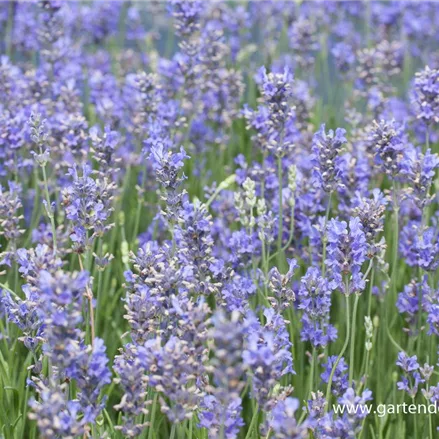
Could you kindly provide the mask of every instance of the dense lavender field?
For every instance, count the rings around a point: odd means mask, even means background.
[[[42,438],[249,439],[344,438],[438,438],[439,414],[421,409],[439,404],[439,198],[439,137],[439,2],[232,1],[172,0],[168,2],[65,1],[0,2],[0,439]]]

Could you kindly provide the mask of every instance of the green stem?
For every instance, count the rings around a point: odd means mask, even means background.
[[[57,250],[56,227],[53,213],[51,210],[51,203],[49,191],[48,187],[48,183],[45,164],[41,166],[42,170],[44,187],[45,193],[45,197],[47,206],[46,210],[50,221],[52,230],[53,247],[53,252],[56,256]]]
[[[375,272],[374,268],[372,271],[370,283],[369,288],[368,307],[367,315],[369,316],[371,315],[371,311],[372,295],[374,279]]]
[[[102,292],[103,278],[103,274],[102,270],[99,270],[98,275],[98,287],[97,291],[96,312],[96,326],[100,325],[99,324],[100,318],[100,313],[102,306]]]
[[[192,416],[189,421],[189,439],[192,439],[193,435],[193,416]]]
[[[323,233],[323,239],[322,262],[322,275],[324,278],[325,274],[326,268],[325,262],[326,258],[327,236],[327,223],[329,219],[329,215],[331,206],[332,196],[332,190],[329,195],[329,197],[326,211],[325,216],[324,228]]]
[[[255,407],[253,414],[247,433],[245,437],[245,439],[249,439],[252,435],[253,429],[257,421],[259,413],[259,407],[258,403]]]
[[[385,323],[386,328],[386,332],[391,342],[394,346],[398,352],[404,351],[404,350],[396,341],[392,336],[390,332],[389,327],[387,323],[388,320],[387,315],[387,310],[386,312],[386,325]]]
[[[174,439],[176,430],[176,426],[175,422],[172,426],[172,428],[170,434],[169,439]]]
[[[366,41],[367,47],[370,47],[371,41],[371,31],[372,25],[371,27],[372,19],[372,12],[370,2],[366,2],[366,14],[365,18],[366,22]]]
[[[366,356],[366,361],[365,370],[364,377],[365,375],[364,382],[364,386],[366,389],[367,379],[368,381],[369,367],[370,355],[370,351],[367,351]]]
[[[222,421],[220,426],[219,435],[219,439],[225,439],[225,423],[226,422]]]
[[[5,37],[6,53],[7,57],[12,61],[13,36],[13,32],[14,18],[16,5],[14,1],[10,1],[9,3],[8,12],[8,20],[7,20]]]
[[[132,242],[134,242],[135,241],[139,230],[140,220],[143,205],[144,201],[144,190],[146,179],[146,170],[145,168],[142,172],[142,176],[141,187],[139,193],[135,222],[134,229],[133,228]]]
[[[284,252],[288,249],[292,242],[294,237],[294,223],[295,225],[294,218],[294,208],[292,208],[291,215],[290,229],[289,238],[287,242],[282,248],[282,252]],[[278,255],[278,252],[274,252],[270,257],[267,258],[269,262],[270,261]]]
[[[20,298],[14,291],[4,284],[2,283],[0,283],[0,288],[4,289],[17,298]]]
[[[428,226],[430,216],[431,204],[433,203],[426,203],[423,207],[422,212],[421,223],[423,227],[425,225]],[[429,148],[430,150],[430,138],[429,125],[427,125],[426,130],[426,135],[425,148],[424,155]],[[426,199],[428,199],[429,198],[432,181],[430,181],[426,188]]]
[[[415,414],[414,419],[414,427],[415,433],[414,437],[416,438],[419,438],[418,432],[417,417]],[[413,396],[412,400],[412,404],[415,404],[415,399]]]
[[[282,158],[278,156],[278,177],[279,187],[278,191],[279,201],[278,226],[278,237],[277,244],[279,256],[281,255],[282,247],[283,224],[283,196],[282,192],[283,188],[282,163]]]
[[[98,280],[97,297],[95,313],[96,315],[96,326],[100,325],[99,324],[100,318],[100,313],[102,305],[102,291],[103,277],[103,273],[101,269],[99,267],[98,272]],[[99,252],[98,257],[103,257],[103,237],[99,238],[98,251]]]
[[[347,293],[349,290],[349,281],[346,281],[346,292],[345,296],[346,300],[346,337],[345,342],[339,355],[338,356],[336,361],[332,368],[328,382],[326,394],[326,398],[327,404],[325,408],[325,414],[328,411],[330,403],[332,382],[336,369],[347,348],[349,343],[350,331],[350,305],[349,296]]]
[[[218,186],[214,192],[205,204],[207,208],[211,205],[211,204],[216,198],[220,193],[222,190],[226,189],[235,182],[236,178],[236,174],[232,174],[232,175],[228,177],[218,185]]]
[[[427,125],[426,128],[426,136],[425,147],[426,151],[425,152],[430,148],[430,134],[429,125]]]
[[[109,425],[111,433],[114,434],[115,429],[114,428],[113,422],[111,418],[106,409],[103,409],[103,414]]]
[[[32,231],[37,227],[37,223],[40,218],[40,202],[39,204],[40,198],[40,187],[38,183],[39,179],[38,172],[38,168],[34,168],[33,177],[35,189],[35,194],[34,198],[35,202],[34,208],[32,212],[28,236],[25,242],[24,248],[28,246],[31,240],[32,236]]]
[[[316,359],[316,350],[315,346],[313,346],[312,351],[312,355],[310,372],[309,385],[309,390],[308,395],[310,395],[314,387],[314,379]]]
[[[350,353],[349,376],[349,386],[351,387],[352,385],[354,369],[355,346],[356,326],[356,317],[358,304],[360,295],[356,294],[353,311],[352,321],[350,348]]]
[[[394,224],[394,231],[393,256],[391,280],[393,296],[393,298],[396,298],[397,291],[396,284],[396,279],[398,256],[398,251],[399,229],[399,208],[397,199],[396,188],[396,184],[394,181],[393,186],[393,192]]]
[[[158,393],[155,393],[153,401],[151,415],[149,428],[148,435],[148,439],[152,439],[153,435],[153,430],[156,413],[156,409],[158,397]]]
[[[95,322],[94,318],[93,299],[93,294],[89,286],[87,284],[86,289],[86,295],[88,302],[88,311],[89,315],[87,321],[87,327],[89,330],[90,337],[90,341],[92,346],[94,345],[95,334]],[[81,271],[84,271],[84,267],[81,256],[82,255],[78,254],[79,265]]]
[[[25,437],[25,433],[24,435],[26,425],[27,417],[28,404],[29,396],[29,386],[26,382],[25,398],[24,396],[23,407],[22,432],[21,437]],[[27,374],[27,380],[29,380],[31,376],[31,371],[29,370]]]
[[[433,433],[433,427],[432,416],[430,412],[429,414],[429,438],[432,439],[435,437]]]

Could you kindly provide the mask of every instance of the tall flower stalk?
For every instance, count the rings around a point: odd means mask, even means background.
[[[35,161],[40,167],[42,171],[45,199],[44,203],[46,212],[50,222],[52,231],[53,249],[55,255],[57,252],[57,248],[56,227],[53,206],[50,197],[46,168],[50,155],[50,151],[47,147],[46,142],[47,138],[47,134],[45,130],[45,121],[42,119],[40,114],[32,114],[29,122],[31,133],[31,138],[37,147],[37,151],[33,153]]]

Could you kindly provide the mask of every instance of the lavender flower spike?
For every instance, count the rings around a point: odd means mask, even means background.
[[[330,130],[326,134],[325,125],[324,123],[318,132],[314,134],[312,150],[313,154],[311,161],[314,167],[313,175],[317,183],[321,186],[323,190],[329,193],[334,191],[341,185],[339,167],[340,155],[343,146],[347,141],[345,136],[346,130],[342,128],[337,128],[336,131]]]
[[[328,225],[328,249],[327,247],[328,256],[326,263],[328,267],[331,281],[330,284],[331,288],[338,288],[346,294],[362,291],[365,287],[365,282],[362,276],[361,269],[362,265],[366,259],[368,249],[365,235],[361,224],[359,218],[350,218],[349,225],[344,221],[340,221],[336,219],[332,219]],[[346,281],[349,285],[349,290],[345,292],[345,285]]]

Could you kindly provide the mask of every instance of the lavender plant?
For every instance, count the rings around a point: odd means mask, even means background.
[[[435,405],[439,400],[437,337],[439,333],[439,179],[439,99],[438,4],[434,2],[394,1],[319,2],[170,0],[166,2],[93,1],[89,2],[18,2],[0,1],[0,438],[282,439],[287,438],[436,438],[439,425],[436,415],[421,410],[413,416],[391,410],[399,405]]]

